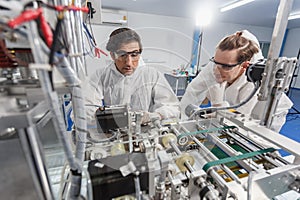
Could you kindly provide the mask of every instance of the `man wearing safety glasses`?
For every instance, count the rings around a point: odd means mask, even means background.
[[[130,106],[131,111],[144,111],[144,116],[141,123],[149,122],[150,118],[168,119],[169,118],[178,118],[180,113],[179,104],[177,98],[172,89],[162,74],[153,68],[144,65],[141,61],[142,45],[139,35],[134,31],[128,28],[120,28],[113,31],[110,36],[106,48],[108,50],[113,61],[110,65],[103,69],[100,69],[95,72],[87,83],[85,88],[86,100],[86,104],[101,105],[103,101],[105,106],[122,105],[126,104]],[[96,109],[95,107],[87,107],[88,113],[88,117],[93,117]]]
[[[185,109],[189,104],[200,105],[205,98],[209,99],[212,106],[217,107],[224,107],[237,105],[249,97],[254,88],[253,84],[247,81],[247,77],[245,76],[245,72],[250,63],[254,63],[263,58],[261,51],[259,48],[259,43],[255,36],[246,30],[244,30],[228,36],[221,40],[216,49],[215,56],[210,59],[210,62],[206,68],[189,84],[185,93],[181,101],[181,106],[182,118],[185,119],[186,117],[184,113]],[[278,115],[277,121],[275,119],[270,127],[278,133],[285,121],[285,117],[288,110],[292,105],[292,103],[287,96],[283,94],[276,111]],[[244,114],[251,114],[252,111],[257,102],[257,96],[255,95],[245,104],[237,108],[236,110]]]

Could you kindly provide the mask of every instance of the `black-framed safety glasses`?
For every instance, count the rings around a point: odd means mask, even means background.
[[[226,64],[215,61],[214,57],[213,57],[208,60],[214,63],[216,67],[220,68],[225,71],[231,71],[235,67],[242,64],[244,61],[239,62],[235,64]]]
[[[124,50],[119,50],[115,52],[114,51],[115,58],[119,60],[124,61],[126,60],[129,55],[133,61],[137,61],[139,59],[140,55],[142,52],[141,50],[137,50],[129,52],[123,51]]]

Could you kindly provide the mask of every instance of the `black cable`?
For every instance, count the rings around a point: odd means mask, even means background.
[[[300,66],[299,57],[298,60],[298,64],[297,64],[293,73],[289,88],[289,89],[286,94],[288,97],[292,97],[293,96],[292,92],[293,94],[293,90],[291,90],[292,87],[293,89],[295,85],[296,85],[299,72]],[[299,50],[300,52],[300,49]]]
[[[94,57],[90,55],[90,52],[93,52],[93,47],[90,40],[89,36],[86,34],[85,33],[85,37],[86,37],[89,48],[89,51],[87,51],[87,53],[91,58],[95,58]]]
[[[58,16],[56,25],[55,30],[53,36],[53,41],[50,52],[49,59],[49,64],[52,65],[54,64],[54,60],[55,54],[58,49],[60,43],[59,39],[59,35],[62,27],[63,18],[59,17]]]
[[[253,70],[251,69],[255,67],[254,66],[260,63],[265,61],[265,59],[259,59],[258,61],[254,63],[249,66],[246,72],[248,72],[246,74],[248,79],[251,80],[249,81],[254,83],[255,81],[254,82],[252,75],[251,77],[250,72]],[[260,78],[262,78],[261,76]]]
[[[93,28],[92,27],[90,17],[89,19],[89,24],[88,22],[90,29],[90,31],[92,38],[93,41],[96,47],[97,44],[96,43],[95,37],[93,32]]]
[[[299,63],[300,55],[300,48],[299,48],[297,56],[297,63],[296,65],[293,73],[292,76],[289,87],[289,89],[286,93],[287,96],[291,99],[292,99],[293,93],[292,95],[293,91],[291,88],[295,88],[292,86],[295,86],[297,82],[297,78],[299,74],[300,62]],[[289,115],[295,115],[300,114],[300,111],[293,105],[291,109],[289,109],[295,111],[293,112],[289,111],[288,114]]]
[[[217,108],[217,110],[220,110],[231,109],[237,108],[244,105],[245,104],[255,95],[258,90],[260,86],[260,82],[258,81],[254,83],[254,87],[255,86],[253,90],[250,95],[249,95],[247,99],[246,99],[242,102],[236,105],[225,107],[222,108],[221,106],[220,109]]]
[[[253,97],[258,90],[260,86],[260,80],[256,80],[254,83],[254,81],[250,74],[250,73],[254,67],[256,65],[264,61],[264,59],[259,59],[258,61],[252,64],[248,67],[246,74],[251,83],[252,81],[254,85],[254,88],[250,95],[242,102],[236,105],[224,107],[213,107],[201,109],[198,110],[193,113],[192,114],[190,117],[191,118],[196,115],[202,116],[201,115],[207,114],[220,110],[234,109],[244,105],[245,104]]]
[[[201,109],[198,110],[193,113],[192,114],[190,117],[191,118],[196,115],[198,115],[200,116],[221,110],[234,109],[244,105],[245,104],[255,95],[258,90],[260,86],[260,82],[258,81],[254,83],[254,87],[255,86],[250,95],[242,102],[236,105],[224,107],[213,107]]]
[[[60,16],[62,17],[57,17],[57,21],[55,29],[53,35],[53,40],[52,45],[50,50],[49,59],[49,64],[52,66],[54,63],[55,53],[62,48],[61,41],[60,43],[59,36],[61,31],[63,20],[63,15]],[[54,91],[54,86],[52,78],[52,71],[49,71],[49,76],[52,88]]]

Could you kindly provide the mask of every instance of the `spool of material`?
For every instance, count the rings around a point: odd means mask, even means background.
[[[188,170],[185,165],[185,162],[189,162],[189,164],[193,166],[195,161],[193,157],[187,153],[184,153],[178,157],[175,162],[178,167],[182,173],[183,172],[188,171]]]
[[[170,146],[169,142],[174,141],[172,142],[177,143],[177,138],[174,134],[168,133],[170,134],[166,134],[162,139],[162,143],[165,148],[169,148]]]

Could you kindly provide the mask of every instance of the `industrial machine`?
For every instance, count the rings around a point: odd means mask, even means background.
[[[264,126],[259,126],[258,122],[243,115],[226,111],[218,111],[216,118],[190,120],[166,125],[162,125],[155,120],[147,126],[137,128],[138,124],[134,123],[134,113],[129,119],[133,125],[126,127],[113,129],[114,134],[107,132],[98,132],[99,128],[95,130],[99,135],[98,141],[94,141],[87,149],[89,160],[88,169],[91,179],[93,191],[93,197],[97,199],[295,199],[299,198],[299,154],[298,150],[300,144],[268,129]],[[294,163],[286,161],[276,150],[283,149],[297,156]]]
[[[259,97],[265,109],[259,120],[255,120],[250,116],[246,116],[228,108],[219,109],[209,108],[216,114],[208,119],[200,117],[209,110],[189,109],[190,119],[186,121],[165,120],[161,121],[154,117],[148,124],[141,124],[143,113],[133,111],[126,105],[99,108],[95,114],[95,124],[88,124],[85,114],[85,107],[80,85],[81,77],[84,72],[84,51],[81,43],[84,26],[81,25],[83,13],[89,10],[79,2],[72,5],[62,2],[50,4],[41,1],[24,3],[12,2],[22,8],[19,12],[2,12],[5,18],[1,18],[1,52],[6,60],[1,62],[0,100],[1,104],[0,117],[1,199],[112,199],[116,200],[153,199],[179,200],[188,199],[207,199],[211,200],[228,199],[254,200],[261,199],[300,199],[300,144],[269,129],[270,124],[280,96],[288,87],[297,60],[293,58],[280,58],[274,53],[269,55],[264,68],[264,73],[256,81],[262,79]],[[275,38],[280,38],[279,25],[282,30],[292,1],[281,1],[280,7],[275,27],[275,36],[270,48],[277,48]],[[68,105],[72,107],[74,126],[70,132],[67,127],[70,110],[64,110]],[[287,161],[277,152],[281,148],[294,156],[294,161]],[[55,70],[59,72],[66,84],[58,86],[53,80]],[[48,23],[45,17],[54,13],[57,19]],[[19,47],[21,37],[26,43]],[[49,24],[56,24],[53,32]]]

